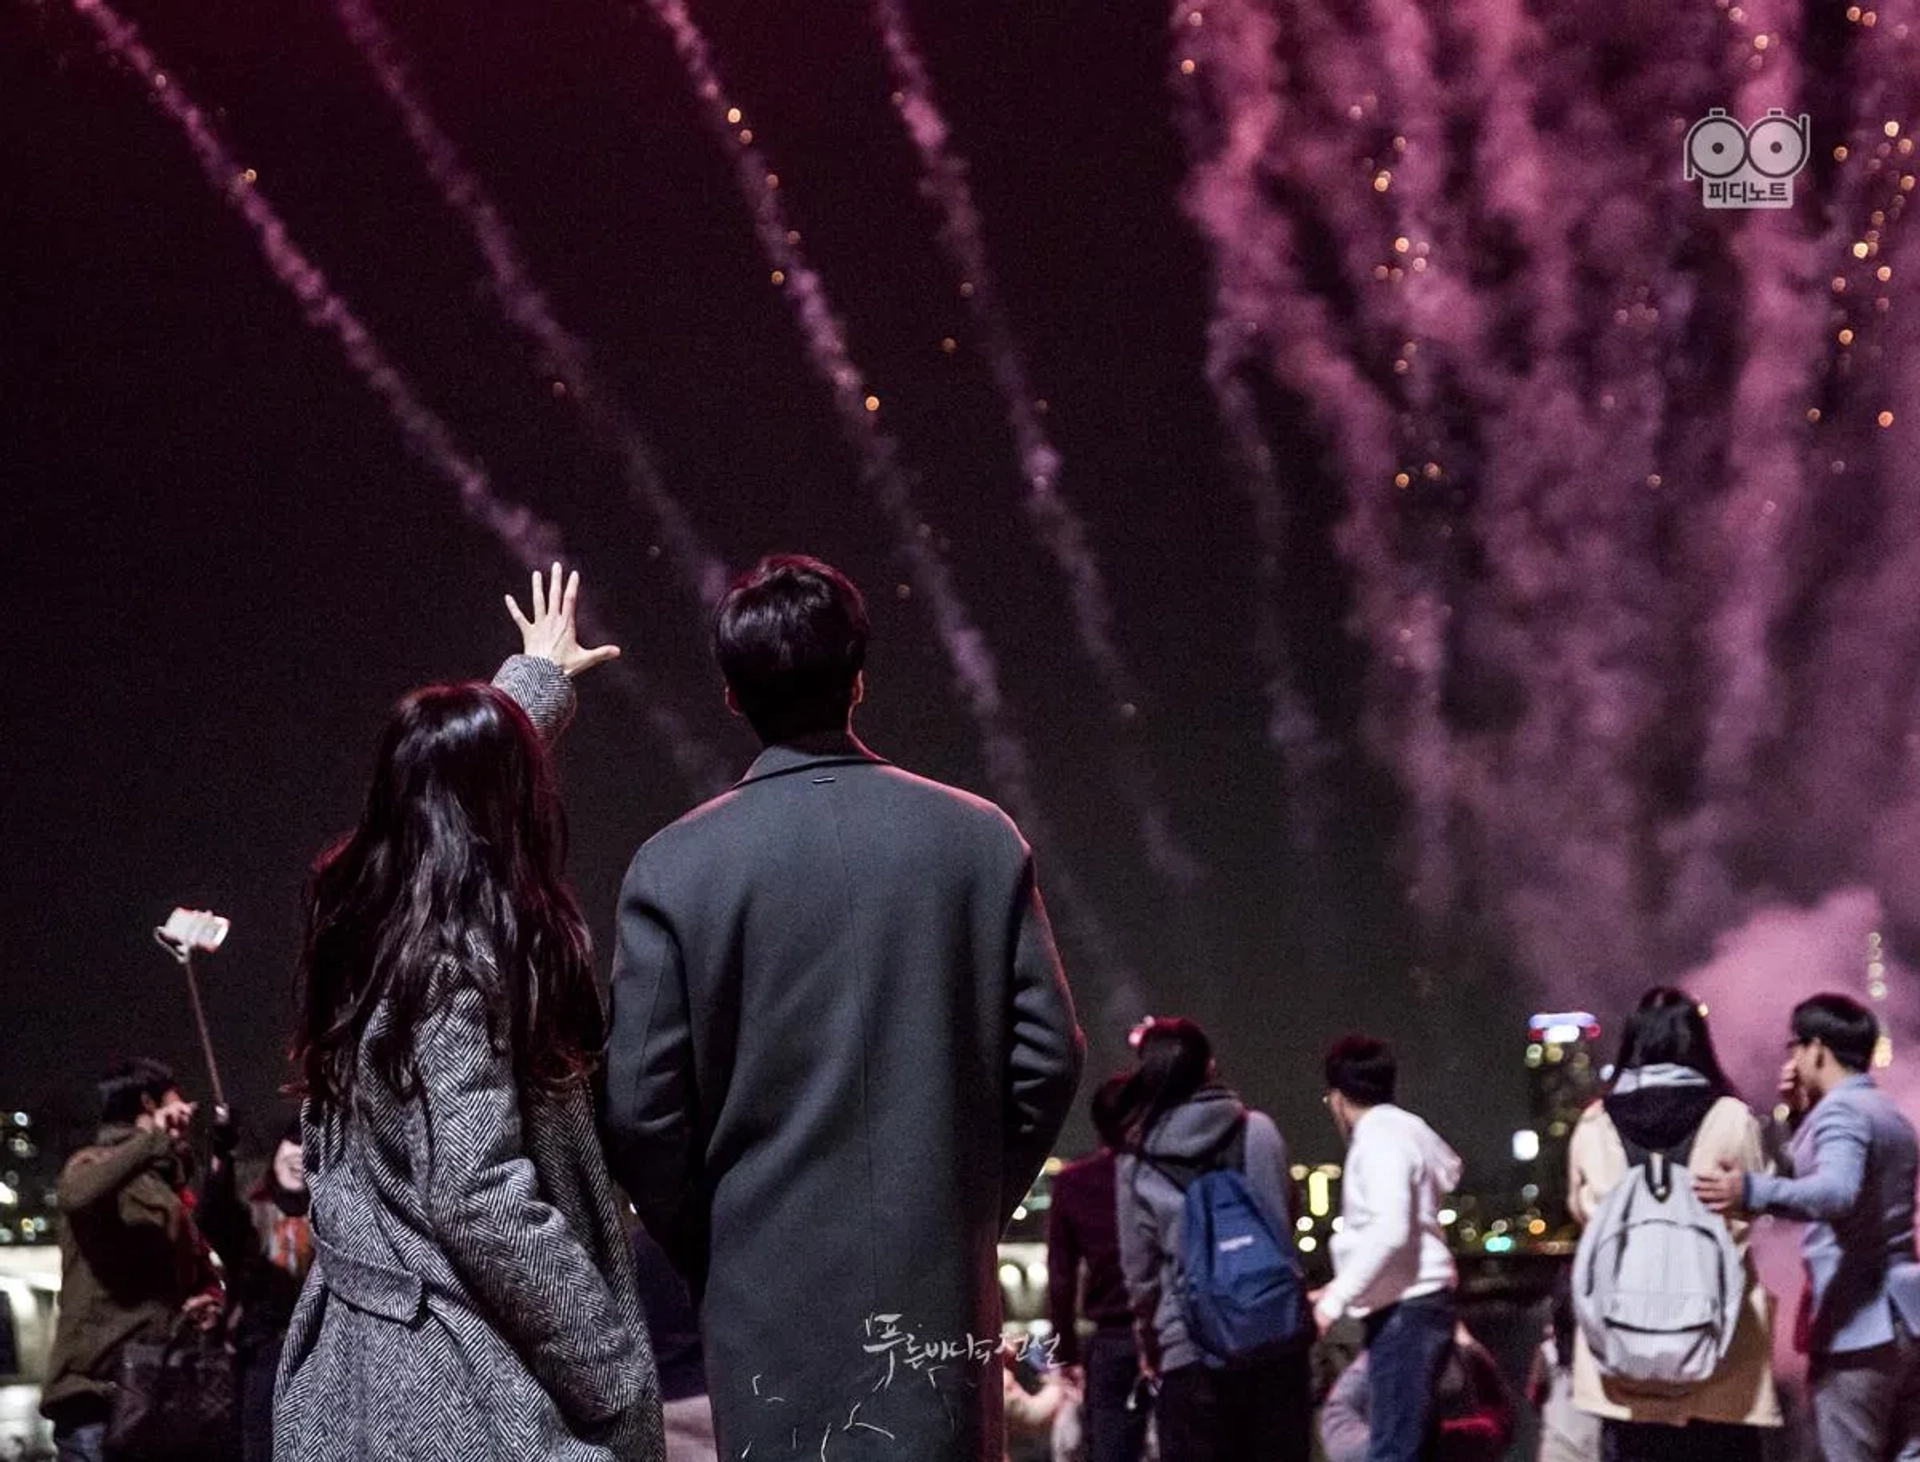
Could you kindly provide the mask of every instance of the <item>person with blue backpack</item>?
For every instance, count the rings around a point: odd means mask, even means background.
[[[1156,1415],[1161,1462],[1305,1462],[1311,1453],[1312,1385],[1308,1351],[1313,1335],[1293,1232],[1286,1144],[1269,1116],[1249,1109],[1219,1079],[1209,1040],[1199,1024],[1183,1018],[1152,1018],[1133,1033],[1138,1060],[1123,1109],[1125,1144],[1116,1173],[1117,1219],[1125,1279],[1139,1328],[1143,1367],[1159,1382]]]

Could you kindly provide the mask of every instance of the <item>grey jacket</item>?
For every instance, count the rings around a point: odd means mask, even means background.
[[[1815,1106],[1792,1144],[1793,1176],[1747,1175],[1745,1205],[1750,1212],[1776,1214],[1808,1223],[1801,1242],[1812,1289],[1811,1348],[1815,1354],[1846,1353],[1891,1343],[1897,1314],[1911,1333],[1920,1334],[1920,1259],[1916,1259],[1915,1226],[1916,1179],[1920,1176],[1920,1157],[1914,1126],[1867,1075],[1848,1078]]]
[[[657,835],[636,854],[621,894],[604,1128],[613,1169],[700,1299],[720,1455],[727,1462],[825,1456],[832,1462],[1000,1462],[998,1237],[1048,1153],[1077,1086],[1084,1050],[1025,842],[991,804],[885,765],[849,736],[767,750],[737,787]]]
[[[303,1124],[317,1258],[293,1316],[276,1393],[275,1462],[658,1462],[664,1455],[658,1385],[617,1198],[605,1171],[587,1091],[552,1100],[517,1091],[510,1056],[491,1039],[482,987],[497,976],[482,951],[444,967],[433,1014],[415,1037],[416,1094],[402,1099],[365,1066],[348,1110],[320,1115],[310,1103]],[[572,694],[552,663],[515,657],[497,679],[550,735],[567,718]],[[376,1011],[368,1037],[377,1036],[386,1012]]]
[[[1287,1148],[1278,1128],[1265,1114],[1245,1108],[1236,1095],[1224,1086],[1212,1085],[1163,1117],[1146,1137],[1143,1158],[1129,1153],[1120,1156],[1116,1177],[1116,1197],[1122,1264],[1135,1316],[1158,1343],[1160,1370],[1170,1371],[1201,1362],[1201,1353],[1188,1334],[1179,1264],[1185,1195],[1174,1179],[1190,1176],[1179,1165],[1198,1163],[1221,1148],[1235,1122],[1246,1119],[1245,1172],[1248,1184],[1269,1215],[1284,1227],[1292,1224]],[[1174,1169],[1171,1177],[1154,1165],[1156,1160]]]

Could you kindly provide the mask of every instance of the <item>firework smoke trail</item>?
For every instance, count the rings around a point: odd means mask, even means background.
[[[1845,94],[1851,115],[1815,117],[1815,133],[1845,138],[1821,232],[1816,209],[1748,214],[1734,239],[1747,337],[1729,430],[1729,490],[1701,562],[1723,594],[1711,624],[1722,694],[1712,707],[1700,809],[1673,832],[1683,882],[1676,917],[1694,915],[1695,935],[1711,935],[1750,908],[1761,881],[1814,896],[1823,878],[1879,875],[1879,887],[1897,904],[1902,868],[1862,855],[1861,827],[1879,825],[1897,781],[1901,726],[1914,681],[1913,512],[1903,492],[1884,488],[1906,471],[1906,460],[1875,454],[1893,444],[1873,419],[1882,407],[1900,400],[1915,341],[1904,325],[1913,307],[1904,269],[1875,279],[1898,235],[1879,226],[1904,207],[1883,118],[1913,116],[1915,51],[1913,7],[1898,0],[1879,13],[1885,29],[1861,27]],[[1744,121],[1773,106],[1798,114],[1800,15],[1750,12],[1734,42],[1749,78],[1736,104]],[[1794,651],[1781,642],[1780,628],[1806,616],[1813,604],[1825,629],[1817,644]],[[1811,554],[1837,527],[1850,542],[1845,561],[1816,574]],[[1864,294],[1895,315],[1846,309]],[[1878,483],[1879,532],[1857,531],[1873,514]],[[1708,922],[1694,912],[1709,905],[1718,916]]]
[[[280,217],[227,150],[201,108],[170,77],[134,27],[103,0],[72,0],[74,12],[90,24],[110,53],[145,82],[150,98],[181,131],[210,186],[248,225],[272,274],[303,306],[308,322],[332,335],[347,359],[382,403],[416,455],[457,489],[463,512],[495,537],[524,568],[537,572],[567,555],[557,527],[522,505],[511,503],[494,492],[484,467],[460,450],[448,425],[426,406],[343,298],[332,290],[323,272],[295,244]],[[634,670],[616,661],[614,678],[639,702],[653,730],[668,747],[685,779],[698,792],[710,792],[730,780],[715,753],[698,741],[676,712],[659,701]],[[612,637],[591,613],[581,613],[581,628],[589,640],[604,642]]]
[[[1885,348],[1898,356],[1897,374],[1883,384],[1885,402],[1898,402],[1890,427],[1879,429],[1873,420],[1879,401],[1864,403],[1868,430],[1875,434],[1887,514],[1873,540],[1882,559],[1843,619],[1837,618],[1831,637],[1834,675],[1826,688],[1834,732],[1863,742],[1866,775],[1845,781],[1830,772],[1804,794],[1811,805],[1841,809],[1859,806],[1872,820],[1871,873],[1876,886],[1905,925],[1920,928],[1920,667],[1915,632],[1920,623],[1920,499],[1904,484],[1920,454],[1920,374],[1920,289],[1911,281],[1920,276],[1920,262],[1909,247],[1894,268],[1894,280],[1908,280],[1892,298]],[[1824,744],[1812,751],[1807,766],[1825,773]],[[1874,794],[1890,782],[1892,794],[1884,802]]]
[[[810,362],[829,388],[842,431],[895,534],[918,594],[930,607],[936,631],[981,738],[990,784],[1033,842],[1050,848],[1048,881],[1053,901],[1108,981],[1107,1025],[1119,1030],[1133,1023],[1143,1006],[1140,991],[1113,938],[1089,902],[1082,898],[1045,826],[1029,756],[1004,704],[993,652],[965,606],[929,525],[918,514],[897,442],[877,425],[879,398],[869,394],[848,349],[844,327],[817,272],[809,264],[778,197],[780,182],[742,125],[743,113],[728,103],[709,45],[683,0],[648,0],[649,9],[667,30],[722,149],[733,153],[738,182],[775,282],[787,291]]]
[[[1676,287],[1673,260],[1694,225],[1685,193],[1646,170],[1666,150],[1665,117],[1684,111],[1694,68],[1671,55],[1685,49],[1684,26],[1636,37],[1615,23],[1614,45],[1639,50],[1631,95],[1549,109],[1553,133],[1541,135],[1535,77],[1579,96],[1579,82],[1554,69],[1570,62],[1511,0],[1488,0],[1466,19],[1479,43],[1471,101],[1489,109],[1476,184],[1484,225],[1506,227],[1526,248],[1524,267],[1490,319],[1483,357],[1516,364],[1488,374],[1474,395],[1482,445],[1465,529],[1472,533],[1485,569],[1463,606],[1470,683],[1495,668],[1521,692],[1513,723],[1468,737],[1459,787],[1475,875],[1523,969],[1591,991],[1665,966],[1655,938],[1665,882],[1649,872],[1648,746],[1666,716],[1674,668],[1656,540],[1670,498],[1690,487],[1660,454],[1670,406],[1662,366],[1668,348],[1688,330],[1685,292]],[[1502,350],[1500,335],[1525,332],[1525,351]],[[1574,31],[1569,49],[1592,47],[1593,33]],[[1555,177],[1550,159],[1581,159]]]
[[[1884,28],[1856,43],[1858,67],[1849,95],[1858,96],[1839,193],[1822,251],[1835,274],[1830,367],[1838,382],[1809,437],[1807,472],[1832,484],[1817,496],[1848,529],[1850,569],[1828,599],[1823,637],[1802,678],[1790,720],[1798,734],[1789,764],[1794,772],[1790,826],[1809,826],[1827,837],[1804,851],[1809,860],[1858,866],[1859,829],[1872,826],[1867,865],[1863,870],[1901,922],[1920,926],[1920,636],[1920,497],[1905,487],[1920,444],[1920,326],[1920,276],[1909,218],[1916,165],[1911,127],[1920,117],[1920,13],[1899,0],[1879,17]],[[1812,820],[1797,816],[1800,805],[1827,814]],[[1851,345],[1837,344],[1839,327],[1853,331]],[[1872,502],[1862,500],[1862,485],[1879,487]]]
[[[1210,155],[1212,131],[1195,100],[1177,111],[1193,167],[1188,185],[1182,191],[1183,208],[1209,235],[1216,254],[1214,273],[1215,317],[1209,328],[1205,372],[1227,440],[1230,464],[1251,509],[1261,549],[1256,565],[1255,648],[1263,668],[1268,742],[1280,755],[1288,789],[1292,843],[1302,851],[1318,851],[1331,810],[1323,773],[1338,753],[1320,727],[1298,681],[1279,609],[1292,515],[1275,468],[1273,452],[1243,374],[1263,349],[1263,320],[1246,281],[1249,269],[1270,266],[1286,255],[1263,259],[1233,249],[1241,234],[1233,219],[1247,222],[1261,185],[1257,167],[1279,101],[1276,89],[1256,85],[1233,90],[1240,107],[1221,121],[1218,155]],[[1249,6],[1221,12],[1219,25],[1205,40],[1248,69],[1271,67],[1276,28],[1270,16]],[[1176,11],[1176,40],[1183,40],[1194,13]],[[1199,61],[1183,54],[1179,70],[1183,77],[1197,73]]]
[[[1749,121],[1776,104],[1795,114],[1802,35],[1771,12],[1533,12],[1519,0],[1478,0],[1456,17],[1405,7],[1289,7],[1285,35],[1255,0],[1175,9],[1192,81],[1180,116],[1194,162],[1187,204],[1217,254],[1218,298],[1210,368],[1238,443],[1261,442],[1248,377],[1263,366],[1305,399],[1353,503],[1339,534],[1378,671],[1368,689],[1370,736],[1413,797],[1411,841],[1454,853],[1483,928],[1535,980],[1623,996],[1690,959],[1783,888],[1809,898],[1870,875],[1887,905],[1920,921],[1920,516],[1897,484],[1920,433],[1901,408],[1920,388],[1919,295],[1896,260],[1898,136],[1914,119],[1919,25],[1887,8],[1857,33],[1851,149],[1838,193],[1789,214],[1708,214],[1678,174],[1684,127],[1721,103]],[[1459,500],[1423,496],[1424,459],[1454,472],[1458,453]],[[1835,298],[1860,310],[1829,322],[1827,276],[1835,266],[1850,276]],[[1844,582],[1810,576],[1817,529]],[[1423,738],[1419,694],[1447,691]],[[1845,457],[1854,485],[1813,486]],[[1823,240],[1806,227],[1824,201],[1834,222]],[[1698,708],[1702,657],[1720,696]],[[1476,565],[1455,598],[1444,593],[1459,562]]]
[[[1474,851],[1527,970],[1627,997],[1654,972],[1674,968],[1753,908],[1767,882],[1808,890],[1811,869],[1847,865],[1815,854],[1807,832],[1843,806],[1851,828],[1825,830],[1855,844],[1873,815],[1857,788],[1788,800],[1763,787],[1707,785],[1704,805],[1673,841],[1647,784],[1648,751],[1668,723],[1695,720],[1687,617],[1702,579],[1717,588],[1736,549],[1714,504],[1698,504],[1731,469],[1689,439],[1737,444],[1747,424],[1707,383],[1680,381],[1672,368],[1717,310],[1680,260],[1716,221],[1669,172],[1685,124],[1727,95],[1709,90],[1720,68],[1691,59],[1724,53],[1724,20],[1703,38],[1659,15],[1640,36],[1605,35],[1617,50],[1629,38],[1649,60],[1633,69],[1633,94],[1591,99],[1564,55],[1541,55],[1514,80],[1540,75],[1571,101],[1546,113],[1561,118],[1545,149],[1523,122],[1535,109],[1522,86],[1490,91],[1517,110],[1516,124],[1481,129],[1495,150],[1490,176],[1536,267],[1545,258],[1562,281],[1574,255],[1591,316],[1583,321],[1572,290],[1528,285],[1536,332],[1506,409],[1487,401],[1489,452],[1475,516],[1491,590],[1470,604],[1469,633],[1498,637],[1496,659],[1527,685],[1528,717],[1498,744],[1501,772],[1465,798],[1484,844]],[[1817,353],[1823,277],[1742,301],[1749,352],[1770,351],[1777,371]],[[1666,571],[1656,542],[1663,525],[1693,528],[1713,548]],[[1771,430],[1800,452],[1810,394],[1790,403]],[[1832,747],[1812,731],[1801,756],[1824,773],[1853,728],[1832,726]],[[1492,2],[1473,24],[1480,37],[1517,35]],[[1581,159],[1557,178],[1536,166],[1540,156]],[[1782,564],[1762,563],[1792,595],[1801,589]],[[1780,718],[1782,683],[1766,690],[1767,714]],[[1744,118],[1764,110],[1768,98],[1735,99]],[[1798,773],[1785,766],[1762,780],[1784,788]],[[1738,60],[1763,59],[1743,35]],[[1678,841],[1680,869],[1663,866]],[[1914,620],[1910,588],[1900,624]],[[1574,253],[1563,222],[1578,223]]]
[[[1801,440],[1807,403],[1812,397],[1826,302],[1817,282],[1822,277],[1818,238],[1792,210],[1753,210],[1733,243],[1741,274],[1745,350],[1733,391],[1727,472],[1730,489],[1719,511],[1722,557],[1717,576],[1724,587],[1710,626],[1718,691],[1708,722],[1702,812],[1680,835],[1681,880],[1689,901],[1730,903],[1726,860],[1744,832],[1739,810],[1752,797],[1755,756],[1778,733],[1781,680],[1773,652],[1772,635],[1793,591],[1787,548],[1809,512]],[[1737,115],[1743,122],[1764,115],[1766,107],[1798,108],[1801,12],[1762,1],[1746,10],[1755,31],[1776,37],[1737,94]]]
[[[1004,402],[1027,489],[1021,503],[1040,540],[1067,581],[1072,617],[1082,653],[1093,665],[1113,715],[1129,719],[1143,696],[1140,682],[1113,638],[1113,608],[1083,520],[1059,487],[1063,460],[1043,424],[1034,388],[988,262],[983,223],[973,197],[966,162],[958,155],[902,0],[873,0],[872,15],[889,63],[895,90],[892,97],[919,156],[922,194],[941,210],[940,245],[959,274],[993,382]],[[1133,802],[1151,865],[1177,888],[1192,887],[1203,871],[1173,833],[1169,815],[1155,793],[1151,769],[1133,747],[1118,782]]]
[[[1263,549],[1257,566],[1256,645],[1264,656],[1269,740],[1281,753],[1289,787],[1294,843],[1305,850],[1318,847],[1329,807],[1320,774],[1334,754],[1296,680],[1278,607],[1291,513],[1274,467],[1273,453],[1243,375],[1277,352],[1281,377],[1315,404],[1343,397],[1355,403],[1356,417],[1320,421],[1345,465],[1365,463],[1390,425],[1383,402],[1347,359],[1326,346],[1337,328],[1328,310],[1299,283],[1291,262],[1299,253],[1288,219],[1262,206],[1263,158],[1281,122],[1281,94],[1273,73],[1277,27],[1271,15],[1254,5],[1213,6],[1213,25],[1193,28],[1188,6],[1175,8],[1175,37],[1195,42],[1183,49],[1175,83],[1176,115],[1191,165],[1180,203],[1214,251],[1214,318],[1209,328],[1206,370],[1241,489],[1250,503]],[[1390,471],[1390,455],[1375,464]]]
[[[1445,908],[1453,888],[1449,825],[1453,753],[1439,703],[1446,662],[1446,603],[1425,569],[1404,563],[1391,500],[1400,450],[1400,424],[1371,356],[1376,339],[1404,340],[1404,324],[1391,320],[1385,257],[1393,231],[1368,219],[1381,209],[1373,183],[1361,174],[1368,202],[1352,202],[1358,155],[1334,117],[1364,121],[1380,106],[1366,71],[1304,6],[1298,15],[1299,71],[1286,75],[1278,59],[1279,26],[1261,0],[1179,0],[1174,9],[1176,119],[1187,144],[1191,170],[1181,203],[1214,249],[1216,316],[1210,335],[1208,374],[1242,463],[1257,522],[1284,525],[1286,510],[1270,470],[1262,472],[1258,429],[1249,424],[1240,373],[1258,361],[1307,401],[1347,483],[1348,509],[1335,537],[1355,572],[1356,616],[1375,652],[1369,733],[1376,752],[1391,765],[1418,769],[1402,781],[1413,803],[1410,844],[1415,901],[1430,916]],[[1292,263],[1306,252],[1304,228],[1322,232],[1354,285],[1351,306],[1336,311]],[[1295,195],[1304,226],[1271,199],[1280,185]],[[1294,82],[1319,84],[1320,92],[1295,101]],[[1276,559],[1285,546],[1282,538],[1265,545]]]
[[[394,36],[367,0],[336,0],[336,12],[342,25],[396,111],[426,171],[449,208],[465,222],[486,263],[496,297],[507,318],[537,345],[542,370],[560,382],[588,421],[618,448],[631,491],[654,517],[685,586],[710,610],[724,593],[730,575],[725,564],[704,541],[681,504],[665,486],[644,435],[627,410],[591,374],[587,346],[556,319],[544,291],[536,285],[514,237],[488,193],[414,87]]]
[[[1645,506],[1665,410],[1653,302],[1632,294],[1630,272],[1660,273],[1661,251],[1647,248],[1647,211],[1619,201],[1649,190],[1635,150],[1613,168],[1594,161],[1622,150],[1599,105],[1573,106],[1560,140],[1579,139],[1580,178],[1559,177],[1536,132],[1533,77],[1545,38],[1518,6],[1490,0],[1444,39],[1456,62],[1443,82],[1431,60],[1442,40],[1405,7],[1381,6],[1345,30],[1314,5],[1290,12],[1289,75],[1276,60],[1276,26],[1262,7],[1215,2],[1175,11],[1196,73],[1223,120],[1187,133],[1221,137],[1215,167],[1201,149],[1191,192],[1220,258],[1222,320],[1263,321],[1277,377],[1308,397],[1348,485],[1351,508],[1339,532],[1376,662],[1370,717],[1376,745],[1410,794],[1416,905],[1432,920],[1454,912],[1454,863],[1535,973],[1590,945],[1594,967],[1644,969],[1643,793],[1635,769],[1647,728],[1662,711],[1660,662],[1643,650],[1662,590],[1646,544],[1656,513]],[[1468,279],[1478,204],[1487,206],[1526,246],[1517,281],[1489,286]],[[1459,739],[1441,696],[1489,673],[1510,680],[1518,711]],[[1307,280],[1275,260],[1296,257],[1303,229],[1329,245],[1337,282]],[[1479,154],[1450,160],[1449,124],[1465,112],[1478,122]],[[1604,315],[1588,320],[1576,296],[1576,272],[1607,281]],[[1473,547],[1484,565],[1466,600],[1454,588],[1460,554]],[[1220,359],[1253,354],[1231,331],[1218,332]],[[1478,664],[1457,665],[1453,643],[1465,643]],[[1511,349],[1513,331],[1527,330],[1531,350]]]
[[[1457,204],[1449,206],[1446,172],[1449,152],[1443,111],[1453,98],[1434,68],[1436,37],[1421,7],[1398,0],[1374,0],[1371,8],[1385,97],[1371,99],[1362,109],[1394,124],[1387,147],[1374,147],[1372,187],[1392,222],[1392,246],[1376,243],[1375,279],[1385,272],[1382,306],[1399,341],[1392,361],[1406,478],[1396,474],[1391,492],[1383,482],[1358,488],[1401,501],[1451,497],[1467,469],[1467,446],[1448,423],[1464,393],[1483,376],[1483,309],[1464,272],[1472,247]],[[1443,705],[1451,668],[1457,549],[1447,510],[1425,507],[1400,533],[1400,555],[1416,588],[1397,633],[1403,645],[1393,662],[1409,676],[1402,722],[1402,758],[1413,779],[1414,904],[1433,928],[1448,914],[1461,893],[1458,804],[1463,766]],[[1355,180],[1350,168],[1324,185],[1350,194]],[[1324,206],[1337,211],[1336,195],[1324,197]]]
[[[1334,809],[1324,776],[1339,750],[1324,733],[1295,673],[1278,600],[1284,584],[1283,561],[1291,517],[1259,412],[1241,372],[1241,343],[1233,321],[1211,329],[1206,372],[1226,436],[1229,463],[1252,509],[1261,549],[1256,565],[1255,650],[1263,670],[1267,743],[1279,753],[1285,778],[1291,844],[1308,855],[1323,852],[1323,839]],[[1323,865],[1314,857],[1303,870],[1309,880],[1320,878]]]

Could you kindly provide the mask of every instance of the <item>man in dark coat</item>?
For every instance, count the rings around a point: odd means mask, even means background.
[[[1024,839],[995,806],[887,765],[852,736],[849,715],[861,697],[868,618],[856,588],[815,559],[769,558],[732,588],[716,616],[715,643],[732,707],[751,722],[766,748],[737,787],[659,834],[638,852],[622,888],[603,1123],[612,1169],[700,1298],[720,1456],[727,1462],[792,1457],[913,1462],[999,1462],[1003,1452],[997,1239],[1048,1154],[1075,1092],[1085,1052]]]

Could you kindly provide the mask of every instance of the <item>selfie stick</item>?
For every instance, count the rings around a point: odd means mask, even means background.
[[[181,966],[185,972],[192,1006],[210,1077],[216,1108],[225,1113],[227,1104],[202,1000],[194,959],[196,951],[214,949],[225,936],[227,921],[212,915],[197,915],[187,922],[181,919],[182,911],[177,911],[168,924],[153,929],[154,938]]]

